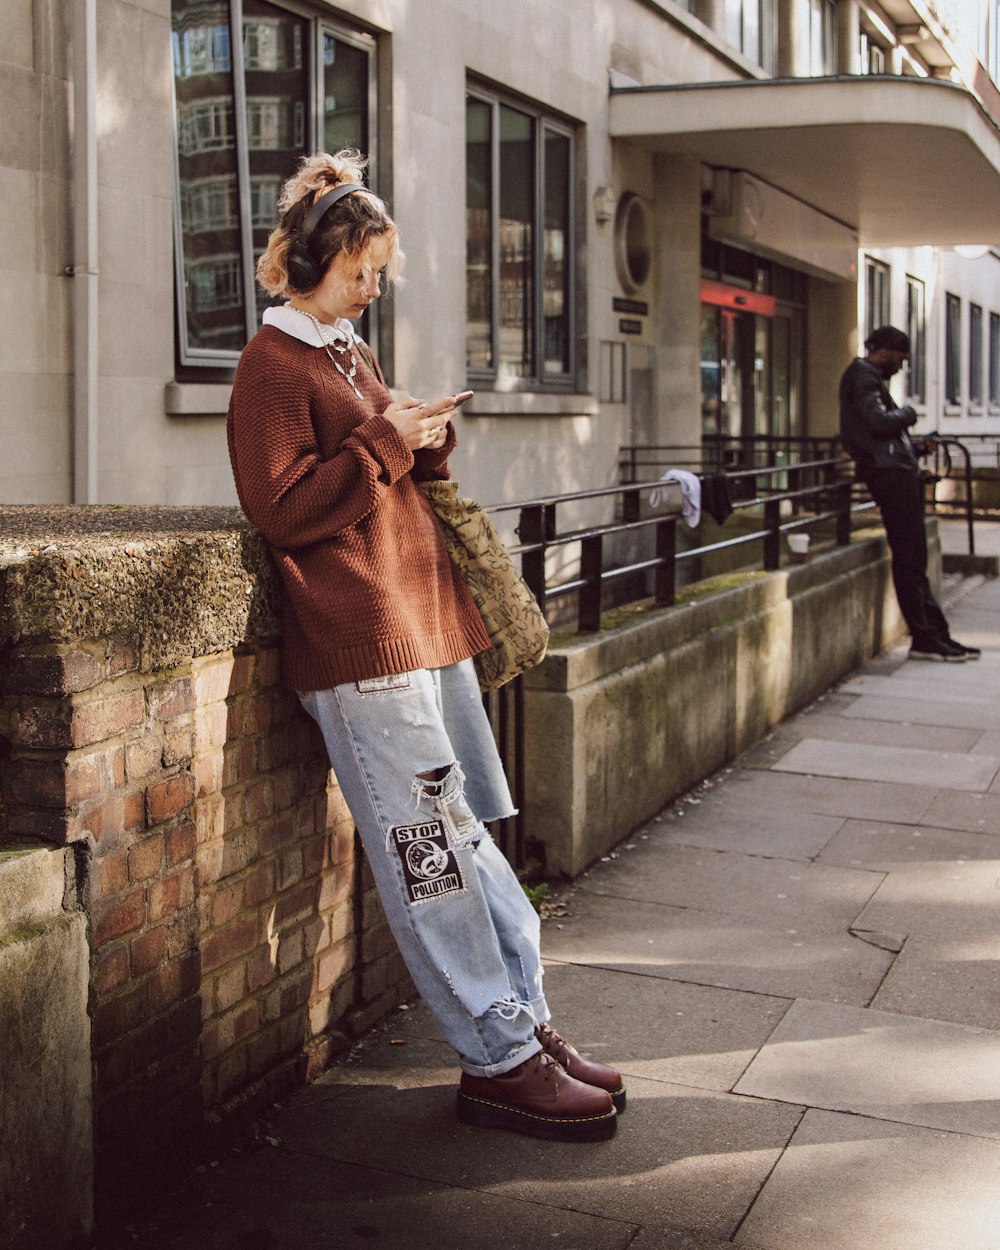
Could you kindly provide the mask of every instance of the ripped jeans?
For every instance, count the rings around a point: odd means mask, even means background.
[[[541,1048],[533,1029],[550,1018],[542,992],[538,918],[514,873],[483,824],[512,814],[514,808],[470,659],[439,670],[420,670],[299,694],[300,701],[321,727],[333,768],[357,826],[391,928],[412,978],[467,1074],[497,1076],[523,1062]]]

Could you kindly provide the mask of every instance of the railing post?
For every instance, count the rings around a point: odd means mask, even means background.
[[[603,536],[599,534],[585,537],[581,543],[581,579],[584,583],[579,592],[578,601],[578,632],[596,632],[600,630],[601,615],[603,557]]]
[[[544,612],[546,604],[546,553],[545,549],[546,533],[546,506],[538,504],[522,508],[519,514],[519,523],[517,529],[518,539],[525,544],[538,544],[537,548],[523,553],[521,563],[522,576]]]
[[[641,519],[641,491],[631,490],[623,492],[622,498],[622,519],[624,523],[629,524],[637,522]]]
[[[656,522],[656,552],[657,562],[654,581],[654,602],[657,607],[674,606],[676,598],[676,516],[667,516]]]
[[[764,516],[766,532],[763,542],[763,566],[765,570],[777,570],[780,566],[780,504],[778,500],[770,499],[764,502]]]
[[[836,533],[836,545],[841,546],[849,546],[851,535],[851,512],[852,484],[849,480],[835,485],[837,506]]]

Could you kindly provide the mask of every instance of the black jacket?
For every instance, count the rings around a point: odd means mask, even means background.
[[[911,442],[905,431],[917,421],[917,415],[911,406],[896,407],[877,367],[866,359],[856,358],[845,371],[840,381],[840,431],[842,444],[855,461],[858,474],[862,477],[872,469],[898,468],[914,473],[918,473],[918,466]]]

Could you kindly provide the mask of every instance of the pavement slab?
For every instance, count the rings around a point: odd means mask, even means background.
[[[284,1110],[277,1139],[283,1150],[378,1170],[387,1166],[386,1144],[391,1141],[392,1166],[410,1177],[516,1201],[581,1213],[624,1224],[687,1230],[729,1238],[775,1164],[801,1117],[802,1109],[755,1098],[746,1099],[652,1080],[629,1078],[627,1112],[622,1116],[616,1137],[608,1142],[570,1146],[464,1126],[454,1118],[454,1080],[437,1087],[383,1080],[375,1073],[371,1082],[344,1087],[333,1101],[302,1095]]]
[[[1000,860],[1000,834],[970,833],[960,830],[879,822],[850,820],[845,822],[820,853],[819,862],[852,867],[863,867],[889,874],[908,870],[915,865],[949,864],[972,860]]]
[[[1000,1242],[1000,1145],[995,1141],[810,1109],[733,1242],[744,1250],[996,1250]]]
[[[909,936],[871,1004],[876,1009],[1000,1031],[1000,937],[995,925],[976,935]],[[998,1035],[997,1063],[1000,1068],[1000,1039]]]
[[[545,988],[555,1027],[584,1055],[612,1064],[627,1075],[722,1092],[730,1090],[775,1028],[789,1005],[789,999],[566,964],[546,963]],[[546,928],[543,932],[543,950],[547,947]]]
[[[843,820],[838,816],[814,813],[782,807],[778,818],[773,808],[762,808],[750,803],[743,806],[714,803],[708,806],[687,805],[677,814],[671,812],[667,818],[650,826],[661,840],[679,845],[799,860],[809,860],[816,857],[841,826]]]
[[[811,927],[847,928],[882,883],[882,874],[861,870],[718,850],[654,843],[641,858],[626,854],[587,877],[586,888],[592,892],[631,899],[737,915],[760,917],[785,924],[800,924],[808,920]]]
[[[790,1009],[734,1089],[737,1093],[994,1139],[1000,1143],[1000,1049],[995,1031],[828,1003],[798,1000]]]
[[[923,816],[912,823],[921,823],[942,828],[994,835],[1000,832],[1000,794],[964,793],[949,790],[937,793],[925,810]],[[908,819],[898,814],[895,819]]]
[[[804,738],[960,753],[972,751],[1000,756],[1000,732],[996,732],[994,750],[989,749],[990,735],[981,730],[845,719],[842,715],[816,714],[796,718],[770,736],[752,756],[741,758],[741,766],[769,767],[797,742]]]
[[[914,783],[912,778],[906,783],[849,780],[817,775],[803,775],[775,770],[736,770],[712,796],[710,820],[728,815],[770,814],[773,826],[799,813],[838,817],[919,823],[938,795],[938,786]]]
[[[841,688],[842,692],[866,696],[889,696],[912,699],[922,703],[927,701],[990,704],[995,701],[992,697],[987,672],[995,679],[1000,674],[982,663],[960,665],[909,665],[905,670],[889,675],[862,674],[848,680]],[[935,681],[937,674],[943,675]]]
[[[857,918],[856,926],[861,928],[940,936],[953,935],[971,939],[977,935],[986,938],[998,933],[997,916],[1000,909],[1000,859],[957,860],[916,863],[887,875]]]
[[[156,1250],[368,1250],[375,1245],[381,1250],[495,1250],[536,1250],[540,1244],[591,1250],[625,1250],[633,1244],[637,1228],[633,1223],[547,1204],[538,1204],[406,1173],[392,1151],[384,1166],[357,1166],[351,1160],[265,1143],[254,1150],[223,1158],[156,1215],[131,1227],[129,1238],[119,1244]]]
[[[868,781],[894,782],[905,785],[912,777],[919,777],[922,784],[957,790],[987,791],[1000,769],[1000,758],[984,755],[961,754],[865,743],[837,742],[808,738],[799,742],[773,766],[774,770]]]
[[[915,723],[953,728],[992,730],[1000,729],[1000,708],[996,703],[990,704],[952,699],[948,700],[919,700],[891,695],[862,695],[843,714],[848,717],[881,721]]]
[[[635,973],[640,975],[790,998],[799,996],[820,997],[843,1003],[866,1004],[876,992],[892,962],[892,955],[842,932],[773,923],[747,917],[619,899],[579,890],[574,896],[573,915],[556,934],[547,930],[544,952],[550,959]]]

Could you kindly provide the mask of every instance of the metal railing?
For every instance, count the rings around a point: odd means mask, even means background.
[[[862,484],[855,480],[851,460],[838,452],[837,439],[759,439],[750,440],[742,449],[721,438],[715,447],[624,447],[621,456],[622,481],[618,486],[542,497],[487,508],[496,519],[516,514],[514,555],[520,556],[522,573],[550,621],[569,619],[579,633],[600,631],[602,614],[609,602],[621,607],[631,600],[624,595],[641,582],[642,593],[632,595],[631,601],[651,599],[655,607],[669,607],[676,603],[680,570],[690,561],[728,550],[743,549],[748,558],[738,567],[770,571],[782,567],[782,536],[825,526],[824,537],[836,547],[849,544],[854,515],[876,508]],[[682,548],[678,541],[679,510],[658,511],[649,504],[650,492],[665,485],[657,478],[636,478],[667,467],[723,473],[735,514],[744,514],[743,524],[733,536]],[[517,679],[485,699],[518,810],[523,810],[525,795],[523,680]],[[527,875],[544,860],[544,853],[536,848],[519,814],[494,826],[494,836],[514,867]],[[969,549],[974,554],[970,455],[959,440],[942,439],[939,455],[955,448],[963,457]],[[614,518],[588,525],[560,525],[561,514],[592,507]],[[620,560],[624,538],[629,546],[647,548],[638,558]],[[774,449],[775,463],[762,463],[767,449]],[[723,469],[722,465],[741,461],[744,467]],[[551,563],[561,567],[553,577],[547,574]]]
[[[555,601],[575,595],[578,633],[598,631],[607,588],[642,573],[651,575],[654,604],[659,607],[676,603],[677,565],[716,552],[759,543],[759,550],[748,566],[771,570],[781,567],[781,536],[829,521],[835,522],[835,544],[844,546],[849,541],[852,512],[873,505],[852,499],[852,479],[845,474],[850,462],[841,457],[742,469],[724,474],[734,512],[762,510],[760,525],[732,537],[680,550],[677,540],[678,512],[643,511],[643,497],[664,484],[657,481],[627,482],[615,487],[557,495],[489,508],[494,517],[516,511],[518,543],[510,550],[521,557],[522,575],[546,612]],[[617,519],[581,528],[559,529],[559,509],[578,505],[592,501],[609,501]],[[653,534],[652,549],[644,558],[623,564],[609,562],[604,554],[607,540],[624,534]],[[553,552],[578,544],[579,556],[574,573],[560,581],[551,581],[545,573]]]
[[[706,434],[700,444],[625,445],[620,450],[620,471],[624,482],[639,482],[667,468],[687,468],[699,472],[731,472],[747,469],[781,468],[792,464],[837,458],[841,454],[838,438],[831,436],[754,435],[745,437],[725,434]]]
[[[680,570],[685,563],[716,552],[741,548],[749,555],[742,568],[773,570],[782,566],[782,536],[828,524],[836,546],[849,543],[853,513],[875,506],[867,499],[855,498],[847,459],[834,456],[741,469],[724,474],[735,513],[745,513],[750,520],[734,536],[680,549],[678,538],[679,510],[659,511],[649,506],[649,493],[664,484],[656,480],[626,482],[614,487],[554,495],[487,508],[494,519],[515,514],[517,542],[509,550],[520,558],[522,574],[551,622],[561,615],[575,621],[576,632],[598,632],[608,602],[618,605],[651,598],[656,608],[675,604]],[[523,682],[519,678],[485,698],[517,809],[524,810],[525,783]],[[543,864],[544,854],[533,842],[520,814],[492,827],[499,847],[518,871],[529,876],[534,866]],[[614,519],[584,526],[560,526],[561,513],[592,506]],[[622,538],[647,550],[636,559],[619,560]],[[563,570],[551,578],[547,573],[550,563],[561,564]],[[641,582],[643,592],[627,596]]]

